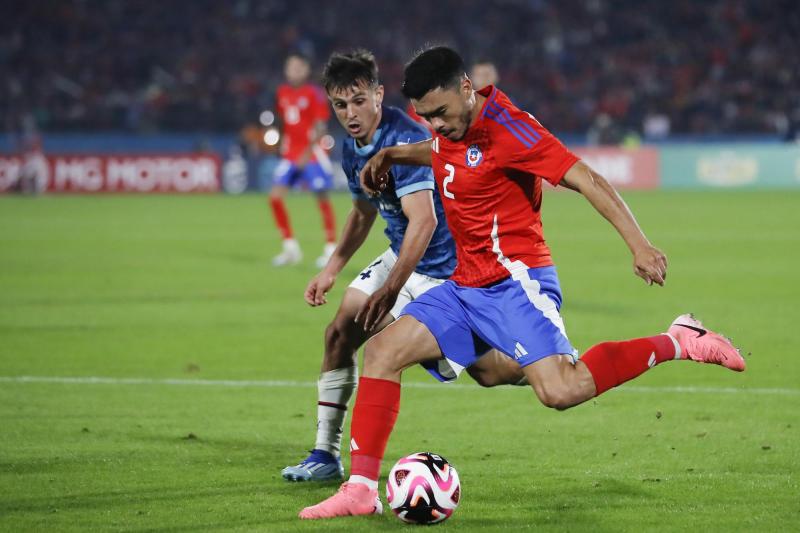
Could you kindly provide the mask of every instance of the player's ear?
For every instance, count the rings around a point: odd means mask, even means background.
[[[464,75],[461,81],[460,88],[462,93],[464,97],[468,99],[472,95],[473,87],[472,82],[468,76]]]
[[[377,105],[381,105],[384,95],[384,86],[382,85],[378,85],[375,89],[375,100]]]

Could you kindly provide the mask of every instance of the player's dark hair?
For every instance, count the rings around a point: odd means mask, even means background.
[[[402,93],[406,98],[419,99],[429,92],[438,88],[447,89],[457,86],[465,75],[466,70],[463,59],[451,48],[443,46],[436,46],[418,53],[405,67]]]
[[[379,85],[378,68],[373,54],[366,49],[357,49],[347,53],[335,53],[331,55],[324,69],[322,83],[327,92],[334,90],[343,90],[364,84],[371,89]]]

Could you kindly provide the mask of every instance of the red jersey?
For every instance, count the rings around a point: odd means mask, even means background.
[[[552,265],[550,251],[544,240],[540,212],[543,178],[555,186],[579,159],[532,116],[513,105],[506,95],[491,85],[478,92],[487,98],[476,122],[470,126],[464,139],[455,143],[434,133],[432,148],[432,167],[443,203],[448,225],[456,243],[457,253],[457,266],[451,279],[460,285],[478,287],[506,278],[519,270]]]
[[[308,83],[298,87],[285,84],[279,86],[276,96],[278,114],[282,121],[283,125],[281,152],[282,157],[291,161],[295,162],[308,147],[313,133],[314,125],[319,121],[329,121],[330,113],[327,100],[322,90],[316,86]]]

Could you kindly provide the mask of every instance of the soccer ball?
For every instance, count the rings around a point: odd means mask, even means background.
[[[459,503],[461,492],[459,477],[456,469],[449,464],[445,458],[431,452],[419,452],[401,458],[390,471],[386,486],[387,501],[394,513],[404,522],[415,524],[433,524],[441,522],[450,517]]]

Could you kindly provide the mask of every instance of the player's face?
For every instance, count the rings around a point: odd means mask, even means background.
[[[307,61],[299,57],[294,56],[290,56],[287,60],[285,64],[284,74],[288,83],[294,86],[302,85],[308,79],[310,72],[310,66]]]
[[[429,121],[435,132],[451,141],[458,141],[464,138],[472,121],[476,102],[471,82],[466,76],[456,88],[438,88],[427,93],[418,100],[411,100],[417,114]]]
[[[334,89],[327,94],[338,120],[347,133],[361,144],[368,144],[377,128],[381,117],[381,106],[384,93],[384,89],[382,85],[375,87],[369,87],[365,82],[345,89]]]

